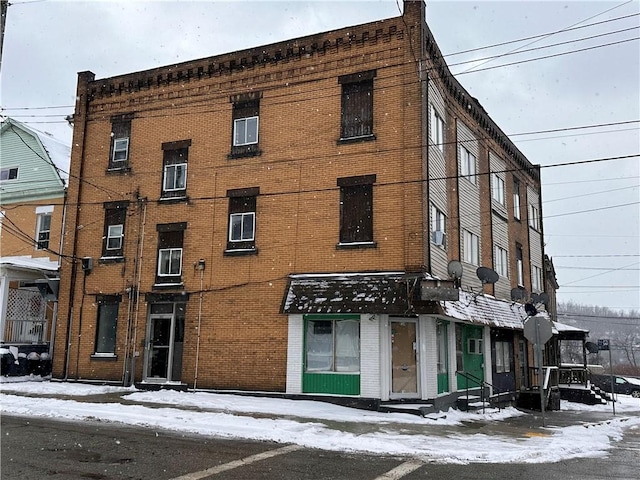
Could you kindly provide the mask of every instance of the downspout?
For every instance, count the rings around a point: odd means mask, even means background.
[[[77,278],[78,219],[81,211],[80,202],[82,187],[83,175],[85,156],[85,139],[87,122],[89,98],[88,95],[88,84],[95,79],[95,75],[89,71],[78,73],[79,78],[78,82],[76,106],[76,117],[80,116],[82,119],[82,129],[78,136],[81,135],[81,144],[80,165],[78,177],[78,188],[75,200],[76,206],[75,220],[73,226],[72,266],[70,284],[69,302],[67,312],[68,315],[66,337],[66,352],[63,373],[64,380],[68,380],[68,371],[69,367],[73,320],[73,310]],[[76,146],[79,142],[75,140],[76,135],[77,117],[74,121],[74,143]]]
[[[194,383],[194,390],[197,389],[198,372],[199,360],[199,354],[201,334],[202,307],[203,301],[203,283],[204,271],[205,265],[204,260],[200,260],[197,267],[200,271],[200,288],[199,299],[198,322],[197,333],[196,356],[195,362]]]
[[[60,274],[62,259],[62,252],[64,244],[64,234],[66,223],[67,195],[66,189],[65,191],[63,205],[62,222],[60,240],[58,251],[60,254],[58,257],[58,277]],[[53,355],[55,347],[55,336],[57,320],[59,300],[59,291],[58,293],[58,297],[55,302],[54,307],[52,323],[52,328],[50,336],[50,344],[49,351],[50,359],[53,359]]]
[[[137,254],[134,259],[134,266],[133,279],[131,285],[127,287],[128,300],[127,317],[127,327],[125,343],[125,360],[123,366],[123,386],[130,386],[132,354],[134,347],[131,343],[131,339],[133,334],[133,316],[135,304],[135,295],[137,282],[138,266],[140,259]],[[142,216],[140,213],[141,199],[138,198],[137,204],[138,210],[138,236],[136,244],[136,253],[140,253],[138,251],[141,240],[142,222]]]
[[[138,258],[139,258],[138,267],[136,275],[135,292],[135,305],[134,326],[132,347],[131,356],[131,384],[134,384],[135,380],[136,357],[139,356],[139,351],[137,351],[137,339],[138,321],[140,301],[140,287],[143,256],[144,240],[146,221],[147,201],[145,197],[141,200],[143,203],[143,215],[141,237],[139,245]]]

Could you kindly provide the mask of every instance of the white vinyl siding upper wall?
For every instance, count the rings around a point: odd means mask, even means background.
[[[476,158],[476,172],[478,168],[478,158],[479,154],[478,141],[471,131],[462,121],[458,120],[456,125],[457,131],[457,149],[458,171],[459,201],[460,217],[459,221],[460,229],[461,261],[465,258],[463,234],[464,229],[479,237],[478,252],[482,264],[482,252],[484,247],[481,234],[481,221],[487,221],[486,216],[481,215],[480,206],[480,177],[475,177],[475,184],[465,178],[461,177],[462,173],[461,159],[463,147]],[[476,275],[477,266],[464,263],[462,287],[471,286],[475,288],[483,287]]]
[[[433,220],[430,205],[435,205],[449,220],[450,214],[448,210],[447,199],[446,163],[443,151],[447,151],[452,147],[445,135],[443,149],[432,143],[432,109],[436,110],[445,123],[446,131],[446,120],[444,101],[442,96],[433,82],[429,82],[429,140],[428,144],[429,180],[429,202],[425,202],[424,208],[428,209],[429,219],[429,236],[426,240],[430,246],[431,264],[431,270],[433,274],[444,278],[448,277],[447,268],[448,258],[447,253],[448,249],[438,247],[431,243],[431,227]]]
[[[543,265],[542,242],[541,229],[537,230],[533,228],[529,227],[529,243],[530,259],[531,265],[542,269]],[[530,215],[530,210],[529,205],[533,205],[539,208],[540,203],[539,200],[539,196],[536,191],[529,186],[527,186],[527,215]],[[525,273],[531,275],[531,268],[530,271]],[[541,216],[538,221],[542,222]],[[538,210],[538,214],[541,215],[540,210]]]

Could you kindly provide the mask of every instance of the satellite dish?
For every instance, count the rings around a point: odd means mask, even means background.
[[[524,305],[525,312],[526,312],[528,316],[532,317],[536,315],[538,312],[535,306],[532,303],[528,303]]]
[[[511,290],[511,300],[516,302],[521,300],[525,300],[527,298],[528,294],[528,293],[524,288],[520,287],[516,287]]]
[[[500,276],[492,269],[487,267],[477,267],[476,274],[483,284],[493,284],[497,282]]]
[[[463,267],[460,261],[453,260],[449,262],[447,267],[447,271],[450,277],[457,279],[461,278],[463,273]]]
[[[594,353],[598,353],[599,349],[598,345],[596,343],[590,342],[586,342],[585,345],[585,347],[589,353],[593,354]]]
[[[546,304],[549,302],[550,298],[548,294],[543,292],[538,295],[538,302],[541,304]]]
[[[531,303],[535,305],[540,303],[539,298],[539,294],[535,293],[531,293],[530,300]]]

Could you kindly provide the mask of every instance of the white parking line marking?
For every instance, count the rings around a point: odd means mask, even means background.
[[[396,480],[401,478],[416,470],[425,464],[424,463],[415,459],[414,461],[408,461],[399,465],[395,468],[376,478],[375,480]]]
[[[264,452],[214,467],[204,470],[187,474],[182,476],[176,477],[170,480],[196,480],[204,478],[229,470],[240,467],[266,459],[291,452],[302,449],[302,447],[297,445],[290,445],[281,448]]]

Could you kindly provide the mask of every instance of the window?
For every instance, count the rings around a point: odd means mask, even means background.
[[[186,228],[186,223],[175,223],[171,224],[161,224],[157,225],[158,237],[158,256],[156,284],[181,284],[184,231]]]
[[[1,168],[0,171],[0,181],[14,180],[18,178],[18,167],[11,167],[9,168]]]
[[[42,213],[37,215],[37,224],[36,237],[37,241],[36,248],[39,250],[45,250],[49,248],[51,229],[51,220],[52,216],[51,213]]]
[[[440,151],[444,151],[444,121],[436,109],[432,104],[431,107],[431,116],[430,114],[431,120],[430,137],[433,143]]]
[[[461,175],[471,182],[476,185],[477,181],[476,157],[463,146],[460,147],[461,159]]]
[[[234,146],[240,146],[256,144],[258,143],[258,130],[259,116],[252,116],[254,117],[243,118],[234,120]]]
[[[496,201],[501,205],[505,205],[505,184],[504,180],[498,174],[494,173],[492,175],[492,199]]]
[[[517,282],[518,286],[524,286],[523,267],[523,255],[522,246],[516,243],[516,262],[517,278]]]
[[[365,245],[369,246],[373,245],[373,184],[376,180],[376,175],[368,175],[364,176],[339,178],[337,183],[340,188],[340,245],[362,246]]]
[[[500,276],[507,277],[508,275],[508,257],[507,250],[500,247],[496,245],[495,248],[495,253],[494,264],[495,270]]]
[[[230,99],[233,104],[232,119],[232,143],[231,152],[228,158],[238,158],[248,156],[260,155],[259,144],[259,117],[261,92],[252,92],[238,95],[233,95]]]
[[[116,339],[118,310],[121,297],[114,295],[115,296],[99,295],[97,299],[98,308],[95,343],[95,356],[114,356],[116,352]]]
[[[466,230],[463,230],[463,257],[465,262],[475,265],[479,265],[479,237],[476,235]]]
[[[123,257],[124,229],[128,202],[108,202],[104,204],[105,212],[105,219],[103,237],[102,258],[117,257]]]
[[[471,354],[478,355],[482,355],[483,353],[483,341],[482,339],[472,338],[468,338],[467,341],[468,353]]]
[[[256,253],[255,241],[256,225],[256,198],[259,193],[259,187],[252,187],[252,188],[228,190],[229,204],[228,239],[227,244],[226,254],[239,253]]]
[[[533,265],[531,274],[532,278],[532,291],[538,292],[542,292],[542,270],[540,267]]]
[[[161,198],[166,199],[173,199],[177,198],[182,199],[186,198],[187,172],[188,148],[191,144],[191,140],[171,142],[162,144],[163,154],[163,178]]]
[[[434,244],[443,248],[446,248],[446,217],[443,212],[436,207],[432,205],[431,210],[431,218],[432,236],[431,240]]]
[[[513,206],[514,210],[513,214],[515,219],[520,220],[521,216],[520,209],[520,182],[515,176],[513,179]]]
[[[110,170],[124,169],[128,167],[129,149],[132,114],[126,114],[124,115],[118,115],[111,118],[112,127],[111,128],[111,139],[109,165]]]
[[[373,79],[376,75],[376,70],[349,75],[340,76],[338,80],[342,86],[341,103],[341,126],[340,141],[347,140],[347,141],[376,139],[373,133]]]
[[[538,207],[530,203],[529,208],[529,226],[536,230],[539,230],[540,224],[539,212]]]
[[[495,341],[495,363],[496,373],[506,373],[511,372],[511,357],[510,353],[511,349],[510,343],[505,341]]]
[[[307,372],[320,373],[342,372],[355,373],[360,372],[360,325],[358,320],[345,319],[327,320],[307,320],[305,342],[305,363]]]

